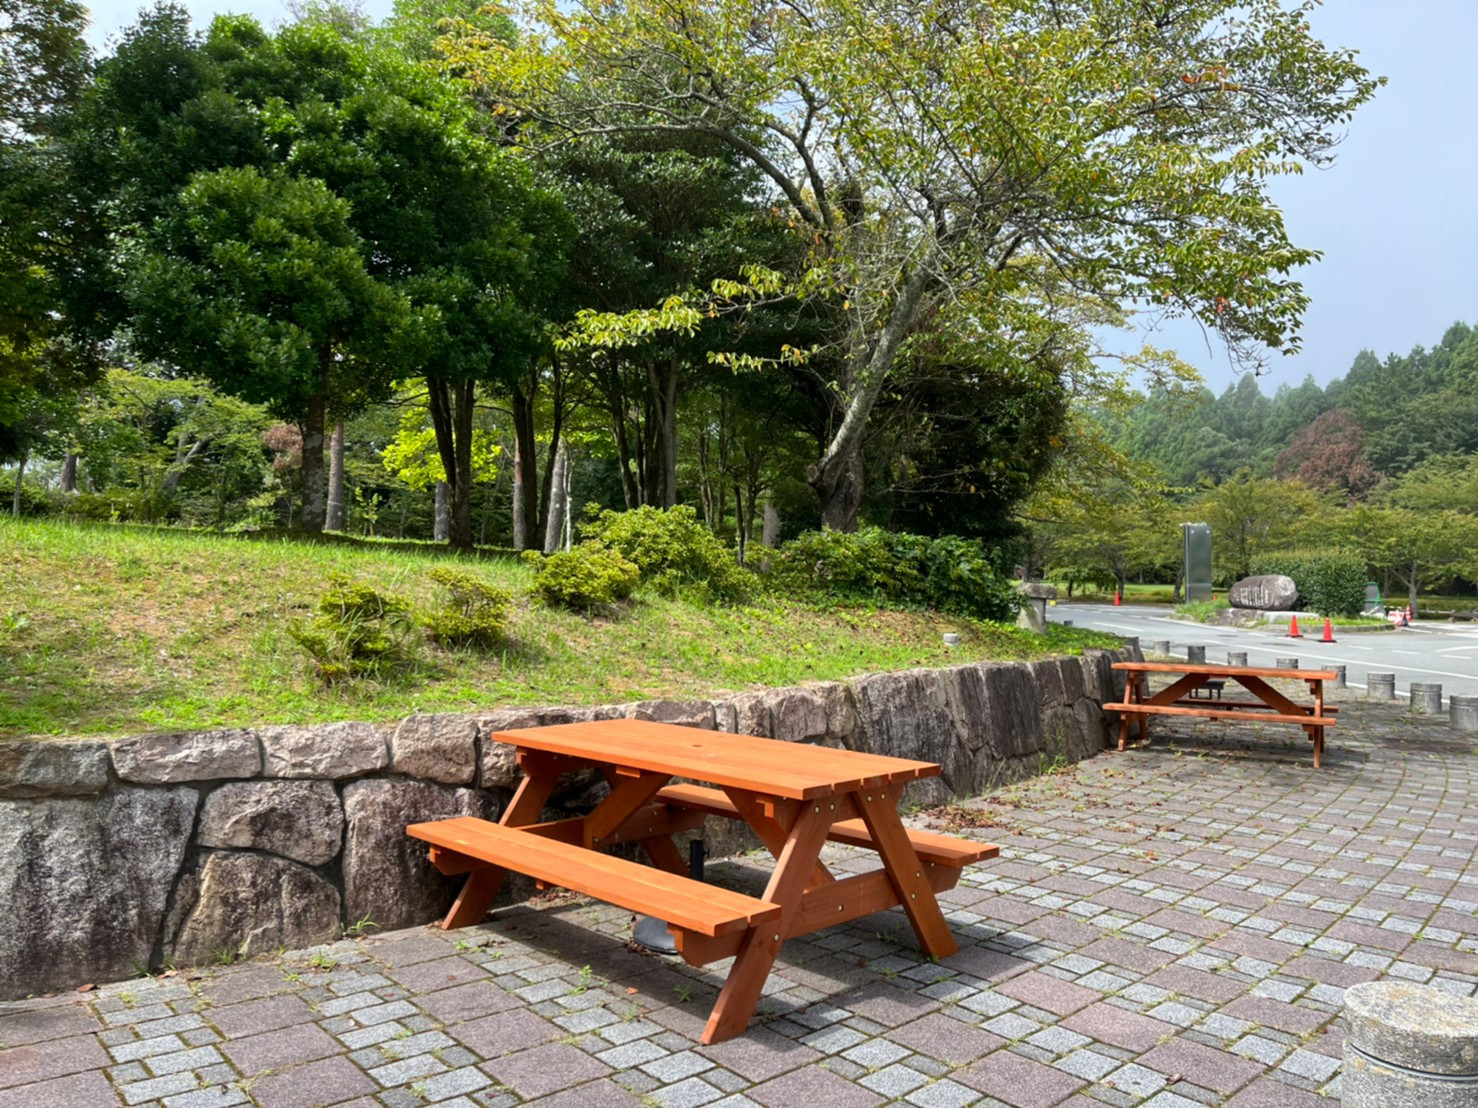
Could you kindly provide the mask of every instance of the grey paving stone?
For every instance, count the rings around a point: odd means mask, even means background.
[[[345,1058],[336,1057],[310,1062],[259,1079],[250,1086],[251,1097],[263,1108],[314,1108],[319,1105],[338,1103],[374,1093],[378,1086]]]

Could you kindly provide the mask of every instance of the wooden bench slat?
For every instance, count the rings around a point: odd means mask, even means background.
[[[755,923],[777,920],[782,912],[779,905],[609,855],[601,854],[557,839],[469,817],[409,825],[406,833],[448,851],[461,854],[660,919],[677,926],[715,937],[747,929]]]
[[[999,856],[999,849],[996,845],[980,843],[927,831],[906,829],[915,851],[923,862],[956,868]],[[656,794],[656,799],[683,807],[733,819],[743,818],[738,809],[721,790],[695,785],[677,784],[666,786]],[[861,819],[840,820],[831,826],[829,840],[869,848],[873,846],[872,836]]]
[[[1198,698],[1193,700],[1184,698],[1175,702],[1176,705],[1203,704],[1228,708],[1242,708],[1266,711],[1270,710],[1269,706],[1260,701],[1217,698],[1211,699]],[[1340,706],[1325,704],[1322,711],[1326,716],[1335,714],[1340,711]]]
[[[1110,702],[1103,705],[1104,710],[1122,713],[1146,715],[1151,714],[1193,716],[1204,718],[1242,719],[1257,722],[1275,722],[1305,725],[1312,724],[1322,727],[1334,727],[1338,721],[1328,716],[1298,715],[1287,715],[1268,710],[1217,709],[1207,707],[1180,707],[1168,705],[1128,704]]]

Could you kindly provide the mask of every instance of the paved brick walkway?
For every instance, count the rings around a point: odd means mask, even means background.
[[[1231,731],[1209,724],[1162,725],[1149,748],[1103,756],[949,813],[945,822],[1002,843],[1002,858],[969,872],[947,900],[962,952],[938,965],[921,958],[898,911],[786,945],[757,1023],[743,1038],[710,1048],[696,1043],[719,977],[625,948],[626,914],[571,899],[500,912],[487,926],[446,935],[425,928],[352,940],[262,963],[107,985],[91,993],[0,1006],[0,1108],[112,1105],[456,1105],[700,1105],[837,1108],[899,1102],[927,1108],[1227,1104],[1242,1108],[1329,1104],[1338,1091],[1341,989],[1386,975],[1472,995],[1478,987],[1478,758],[1468,738],[1397,707],[1347,700],[1321,772],[1312,772],[1308,744],[1290,728]],[[746,887],[764,874],[742,860],[712,867],[712,877]],[[839,867],[868,868],[861,854],[834,851]]]

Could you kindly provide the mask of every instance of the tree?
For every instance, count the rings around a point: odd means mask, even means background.
[[[200,174],[179,194],[176,208],[141,239],[130,265],[124,293],[133,313],[132,339],[142,354],[185,366],[198,366],[226,390],[302,424],[303,526],[321,531],[325,517],[324,451],[329,406],[366,387],[372,390],[387,374],[376,367],[388,361],[387,322],[405,311],[397,296],[366,273],[357,237],[348,225],[349,205],[317,181],[248,167]]]
[[[792,289],[834,302],[845,325],[835,342],[838,420],[810,475],[828,525],[852,527],[861,501],[861,451],[870,418],[906,341],[927,322],[973,342],[991,342],[1021,312],[1076,327],[1084,298],[1112,312],[1143,300],[1158,312],[1194,316],[1240,351],[1297,347],[1297,325],[1307,298],[1289,272],[1318,254],[1289,242],[1265,178],[1327,163],[1347,121],[1378,85],[1347,51],[1330,51],[1312,37],[1301,5],[1287,11],[1279,0],[1169,0],[1152,10],[1111,0],[1075,0],[1047,5],[1021,0],[953,0],[926,10],[871,0],[799,0],[782,6],[753,0],[635,0],[619,5],[529,0],[534,30],[514,44],[475,38],[460,56],[527,124],[518,134],[533,143],[561,134],[683,133],[712,137],[750,161],[768,180],[779,214],[812,249],[807,276]]]
[[[1307,426],[1294,433],[1292,444],[1279,453],[1273,467],[1274,477],[1291,478],[1319,491],[1340,493],[1349,501],[1361,500],[1382,478],[1365,456],[1362,429],[1345,410],[1331,410],[1323,413]]]
[[[1404,508],[1361,506],[1351,509],[1341,521],[1348,543],[1364,557],[1374,572],[1385,580],[1387,594],[1392,576],[1407,589],[1408,605],[1417,612],[1419,590],[1434,580],[1459,575],[1474,576],[1478,570],[1473,551],[1478,548],[1478,517],[1451,510],[1420,512]]]
[[[1330,530],[1333,511],[1327,500],[1300,483],[1256,477],[1245,468],[1218,486],[1207,487],[1194,504],[1213,531],[1213,565],[1220,580],[1230,583],[1250,574],[1252,559],[1260,554],[1289,549],[1304,541],[1315,539]]]
[[[46,421],[39,413],[53,406],[61,394],[93,379],[98,367],[91,351],[68,342],[61,306],[65,276],[72,263],[72,249],[83,230],[76,206],[65,185],[64,158],[58,139],[86,79],[90,57],[81,35],[87,23],[87,8],[70,0],[0,0],[0,443],[0,460],[18,460],[28,453]]]

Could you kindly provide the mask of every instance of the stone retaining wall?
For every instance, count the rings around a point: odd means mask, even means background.
[[[510,708],[474,715],[416,715],[397,723],[275,726],[101,740],[0,742],[0,1000],[123,977],[164,964],[218,960],[331,940],[362,920],[391,929],[431,921],[446,908],[456,884],[428,868],[423,846],[404,836],[406,823],[465,815],[497,819],[518,777],[510,748],[489,738],[504,729],[593,719],[635,717],[938,761],[943,775],[909,785],[908,802],[931,805],[977,794],[992,785],[1032,775],[1058,759],[1075,762],[1102,750],[1107,735],[1100,703],[1123,693],[1110,662],[1141,655],[1133,643],[1126,650],[1024,664],[991,663],[868,675],[852,680],[746,693],[721,701],[658,701],[590,708]],[[603,786],[583,777],[556,801],[566,810],[593,801]]]

